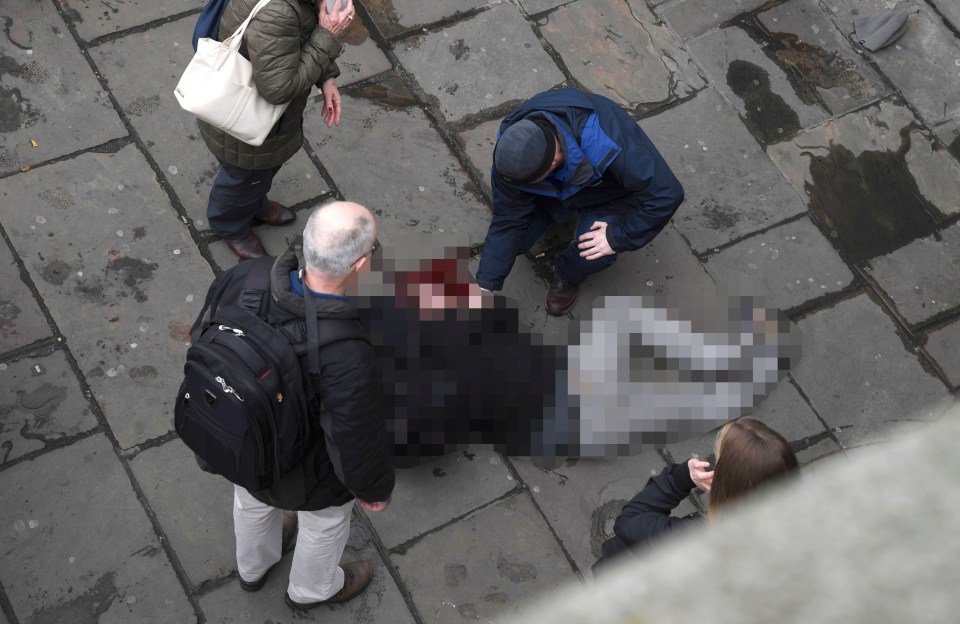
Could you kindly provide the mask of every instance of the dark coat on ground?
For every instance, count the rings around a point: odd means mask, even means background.
[[[390,497],[396,479],[390,464],[384,417],[380,370],[372,348],[360,325],[357,309],[346,300],[322,298],[316,300],[319,323],[322,403],[313,399],[314,430],[319,432],[312,449],[299,467],[283,476],[277,485],[270,489],[251,493],[257,499],[274,507],[296,510],[317,510],[346,503],[355,497],[368,502],[382,502]],[[271,277],[271,294],[266,312],[266,319],[289,335],[293,344],[307,344],[304,299],[291,291],[290,271],[299,269],[296,253],[292,249],[275,260]],[[251,267],[258,261],[242,263],[218,276],[210,288],[204,308],[190,333],[198,332],[205,319],[212,318],[218,305],[236,302]],[[341,340],[325,344],[325,336],[346,336]],[[309,370],[305,355],[300,365],[303,371]]]
[[[477,275],[477,283],[490,290],[500,290],[521,248],[525,233],[539,211],[546,211],[554,221],[562,222],[581,210],[606,205],[637,205],[638,209],[611,222],[607,228],[607,238],[614,252],[634,250],[644,246],[663,229],[685,197],[682,187],[658,151],[636,122],[614,102],[601,96],[566,89],[542,93],[532,98],[513,111],[501,124],[499,133],[518,121],[532,115],[544,117],[552,123],[563,139],[566,160],[559,170],[540,183],[522,186],[509,185],[493,167],[491,176],[494,215],[487,234]]]
[[[303,114],[312,86],[339,75],[340,71],[335,61],[342,51],[342,45],[333,34],[319,26],[316,0],[272,0],[253,19],[245,32],[240,52],[251,61],[258,94],[272,104],[290,103],[261,146],[249,145],[198,119],[200,135],[215,157],[232,165],[250,170],[272,169],[281,165],[303,146]],[[231,0],[225,9],[221,20],[218,39],[222,41],[233,33],[250,13],[258,0]]]

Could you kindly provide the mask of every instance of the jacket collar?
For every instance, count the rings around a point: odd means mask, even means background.
[[[302,237],[297,237],[284,253],[277,258],[273,265],[271,279],[271,299],[280,308],[289,313],[299,317],[306,317],[304,298],[292,292],[290,272],[300,270],[303,264],[302,259]],[[337,299],[324,299],[316,299],[317,307],[317,318],[360,318],[357,309],[351,302]]]

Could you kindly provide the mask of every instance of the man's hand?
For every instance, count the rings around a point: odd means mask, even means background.
[[[335,82],[335,78],[329,78],[322,83],[321,89],[324,99],[323,119],[328,128],[334,125],[339,126],[341,117],[341,97]]]
[[[579,237],[578,249],[581,249],[580,256],[588,260],[595,260],[604,256],[614,255],[616,253],[610,246],[607,240],[606,233],[607,223],[602,221],[595,221],[592,225],[589,232],[585,233]]]
[[[692,457],[687,463],[688,468],[691,479],[698,488],[705,492],[710,492],[712,485],[712,480],[714,475],[714,471],[705,471],[709,466],[709,462],[703,461]]]
[[[350,25],[354,17],[355,9],[354,11],[353,0],[347,0],[346,6],[341,9],[341,0],[334,0],[333,11],[328,13],[325,0],[319,0],[318,20],[321,27],[332,33],[335,37],[340,37]]]
[[[361,500],[359,502],[360,507],[365,510],[375,512],[381,512],[385,510],[391,502],[392,497],[382,502],[376,502],[372,503]]]

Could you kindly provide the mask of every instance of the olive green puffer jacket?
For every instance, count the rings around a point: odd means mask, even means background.
[[[302,116],[312,86],[339,75],[340,71],[335,61],[343,49],[339,40],[318,24],[316,0],[273,0],[257,13],[245,32],[239,51],[252,62],[255,82],[260,96],[273,104],[290,103],[262,145],[253,147],[198,119],[201,136],[215,157],[232,165],[250,170],[270,169],[281,165],[300,149],[303,143]],[[232,34],[250,13],[258,0],[230,0],[221,19],[219,35],[221,41]]]

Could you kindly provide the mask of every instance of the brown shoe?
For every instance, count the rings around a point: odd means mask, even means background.
[[[260,223],[272,226],[281,226],[293,223],[296,219],[296,213],[295,213],[279,203],[268,199],[266,212],[255,216],[252,221],[254,223]]]
[[[366,561],[357,561],[341,566],[344,572],[344,584],[341,590],[326,600],[309,603],[297,603],[290,598],[289,593],[285,595],[286,604],[293,609],[301,611],[312,609],[324,604],[340,603],[345,602],[353,598],[363,591],[369,584],[373,576],[373,565]]]
[[[225,241],[232,252],[241,259],[255,259],[266,255],[266,251],[263,246],[259,238],[255,234],[251,233],[244,237],[236,239],[225,239]]]
[[[568,285],[556,276],[550,283],[546,298],[546,309],[549,314],[557,316],[562,315],[572,308],[577,298],[579,287]]]

